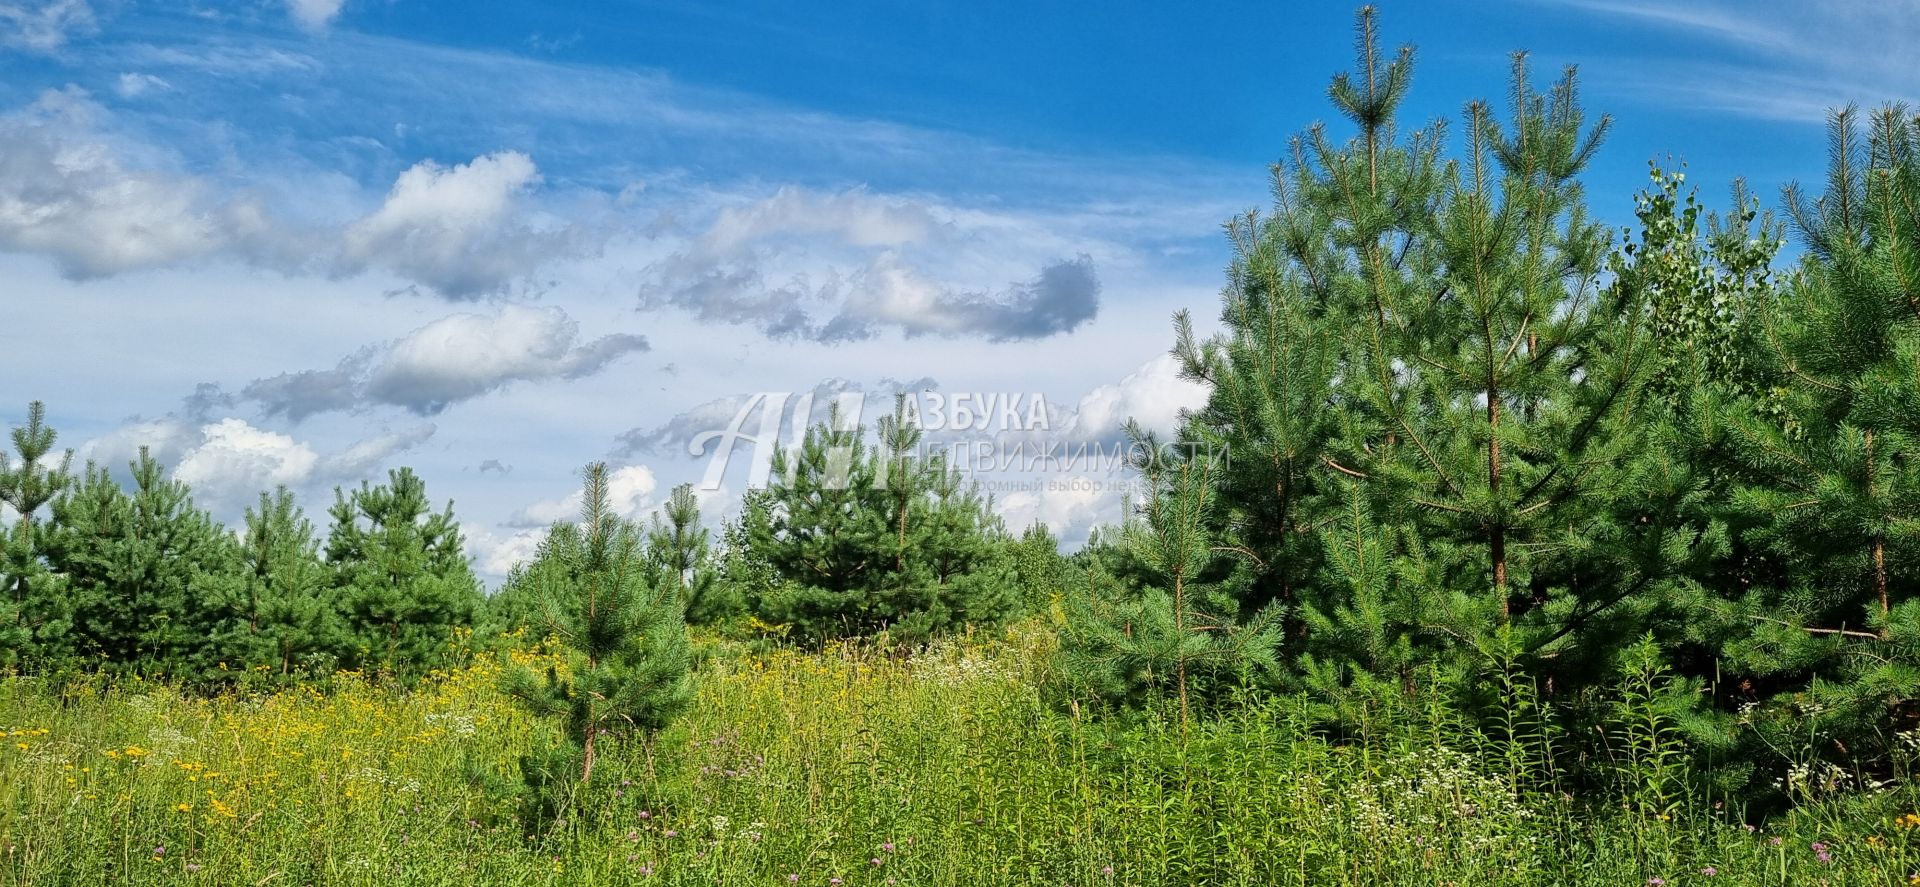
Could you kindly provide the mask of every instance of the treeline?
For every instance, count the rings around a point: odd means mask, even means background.
[[[324,539],[285,488],[261,496],[236,534],[193,505],[191,491],[145,451],[129,466],[131,486],[124,486],[100,465],[70,472],[69,455],[51,459],[56,436],[36,401],[24,426],[13,430],[14,463],[0,479],[0,494],[15,513],[0,568],[6,599],[0,603],[0,664],[44,670],[76,668],[172,677],[190,681],[234,679],[254,673],[312,676],[347,667],[411,677],[458,660],[462,633],[484,617],[485,597],[471,569],[450,505],[435,511],[421,479],[406,468],[390,472],[388,483],[338,491]]]
[[[451,502],[434,503],[420,477],[402,467],[383,483],[338,490],[322,534],[286,488],[263,494],[235,533],[194,505],[190,489],[143,450],[124,485],[100,465],[74,469],[37,401],[13,436],[0,494],[14,513],[0,566],[0,665],[41,670],[77,668],[215,682],[257,675],[312,676],[348,668],[412,679],[510,635],[534,643],[563,619],[554,600],[579,585],[584,523],[556,522],[531,562],[519,565],[490,597],[472,572]],[[1042,531],[1011,537],[976,488],[943,460],[918,455],[919,431],[883,419],[878,447],[866,444],[862,429],[824,423],[776,459],[771,487],[749,494],[742,515],[713,540],[690,485],[678,487],[646,523],[602,513],[603,531],[623,540],[613,571],[671,599],[676,616],[723,633],[814,646],[831,639],[881,634],[911,644],[961,627],[995,625],[1034,603],[1021,593],[1020,565],[1059,563],[1055,540]]]

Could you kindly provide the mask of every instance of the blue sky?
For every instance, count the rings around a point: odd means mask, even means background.
[[[688,3],[438,3],[421,0],[298,0],[187,4],[115,0],[0,0],[0,271],[8,279],[0,338],[0,420],[15,421],[39,397],[80,455],[116,465],[148,444],[230,521],[262,486],[288,483],[319,513],[335,487],[409,463],[458,508],[481,571],[497,577],[569,503],[582,462],[609,458],[630,512],[646,514],[673,484],[704,476],[683,440],[728,420],[751,392],[994,392],[1045,397],[1053,438],[1108,441],[1129,414],[1164,425],[1205,392],[1174,378],[1165,356],[1173,310],[1214,315],[1226,216],[1266,203],[1266,169],[1298,129],[1328,116],[1326,81],[1352,62],[1351,4]],[[1381,3],[1384,40],[1419,47],[1409,122],[1456,117],[1468,99],[1503,96],[1510,50],[1529,49],[1541,78],[1578,63],[1589,109],[1613,114],[1616,129],[1587,177],[1595,213],[1622,226],[1651,157],[1681,156],[1711,206],[1743,175],[1770,207],[1783,183],[1821,175],[1824,108],[1920,97],[1920,3],[1659,3],[1630,0]],[[1011,523],[1045,520],[1071,540],[1120,511],[1117,485],[1007,483],[998,498]],[[718,517],[747,478],[734,471],[708,508]]]

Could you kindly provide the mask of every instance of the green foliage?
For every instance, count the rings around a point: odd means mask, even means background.
[[[710,532],[702,525],[699,505],[691,484],[683,484],[674,488],[662,509],[654,514],[646,534],[645,553],[650,582],[657,587],[671,588],[682,603],[689,624],[710,625],[732,620],[744,612],[745,602],[739,586],[720,582],[719,570],[709,543]]]
[[[1277,651],[1281,641],[1277,606],[1264,609],[1242,624],[1202,607],[1205,588],[1199,579],[1220,556],[1212,535],[1216,460],[1208,453],[1179,458],[1158,455],[1160,449],[1151,437],[1136,436],[1145,452],[1156,453],[1143,465],[1150,491],[1139,518],[1123,528],[1129,549],[1156,581],[1146,588],[1115,587],[1077,600],[1062,640],[1063,676],[1072,695],[1111,705],[1138,707],[1166,694],[1176,699],[1180,724],[1189,725],[1194,695],[1218,699],[1230,690],[1268,682],[1278,669]]]
[[[522,666],[508,673],[503,688],[534,716],[559,721],[566,746],[530,753],[521,763],[529,797],[528,825],[547,824],[572,805],[573,792],[592,779],[602,737],[649,736],[666,726],[691,701],[690,651],[678,587],[669,583],[649,584],[639,528],[615,515],[609,505],[605,463],[587,465],[580,525],[558,524],[551,530],[536,560],[521,577],[538,596],[544,617],[541,629],[564,644],[565,662],[550,664],[542,675]]]
[[[58,433],[45,423],[45,407],[41,401],[29,403],[27,424],[11,429],[12,458],[0,449],[0,505],[13,510],[13,525],[0,529],[0,667],[46,657],[44,647],[60,629],[59,611],[50,597],[50,577],[41,558],[45,529],[38,519],[38,511],[71,484],[70,466],[71,450],[62,454],[56,463],[49,461]]]
[[[408,468],[390,471],[388,485],[373,486],[365,482],[352,493],[336,489],[336,503],[330,510],[332,522],[324,552],[332,572],[331,587],[341,609],[349,640],[342,664],[365,669],[383,669],[406,677],[454,662],[456,630],[470,626],[481,599],[478,582],[471,572],[451,503],[443,511],[431,512],[423,481]]]
[[[161,465],[145,449],[131,466],[132,492],[127,492],[103,469],[89,464],[79,483],[53,500],[51,526],[45,537],[44,558],[55,579],[44,587],[45,610],[59,612],[60,630],[46,626],[43,650],[60,643],[57,655],[111,670],[205,675],[216,669],[221,650],[209,643],[210,620],[205,601],[231,598],[239,594],[241,548],[222,527],[193,505],[186,485],[166,479]]]
[[[1760,382],[1751,389],[1712,393],[1699,426],[1703,452],[1735,487],[1721,510],[1741,534],[1740,584],[1726,586],[1719,617],[1748,623],[1724,652],[1723,667],[1744,691],[1734,698],[1757,737],[1756,752],[1779,758],[1802,746],[1818,745],[1817,756],[1881,770],[1897,753],[1893,732],[1920,717],[1920,566],[1920,379],[1920,217],[1920,160],[1915,154],[1920,125],[1904,107],[1876,111],[1864,136],[1857,110],[1834,113],[1828,189],[1814,202],[1790,188],[1786,206],[1808,249],[1799,273],[1760,318],[1750,359]]]
[[[257,507],[247,509],[241,544],[243,582],[236,597],[216,602],[209,634],[222,659],[250,671],[262,669],[280,676],[330,673],[347,646],[346,628],[332,591],[329,571],[320,558],[315,530],[284,486],[271,494],[262,493]]]
[[[791,636],[807,643],[886,632],[900,641],[923,639],[971,625],[993,625],[1017,605],[1005,530],[983,496],[939,455],[920,455],[921,431],[897,413],[878,422],[878,447],[867,444],[862,428],[850,426],[838,414],[808,430],[799,448],[776,451],[765,496],[749,498],[729,557],[742,559],[735,570],[750,574],[749,606],[763,622],[790,626]]]

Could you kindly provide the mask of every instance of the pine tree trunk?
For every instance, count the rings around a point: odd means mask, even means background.
[[[1490,531],[1489,549],[1495,587],[1500,603],[1500,614],[1503,621],[1510,617],[1511,611],[1508,589],[1506,541],[1504,524],[1496,521]],[[1490,380],[1487,393],[1488,401],[1487,407],[1490,432],[1488,465],[1490,498],[1497,502],[1499,497],[1501,478],[1500,445],[1498,437],[1499,414],[1497,385]]]
[[[1872,549],[1875,573],[1876,588],[1883,624],[1879,634],[1884,639],[1890,635],[1890,598],[1888,580],[1885,563],[1885,543],[1883,537],[1876,535],[1873,541]]]
[[[595,743],[597,730],[589,725],[584,742],[583,769],[581,780],[584,784],[590,781],[596,758]]]
[[[1176,648],[1176,680],[1180,711],[1180,719],[1182,734],[1186,733],[1188,725],[1187,669],[1184,653]],[[1180,644],[1185,644],[1184,576],[1176,572],[1174,585],[1176,636]]]

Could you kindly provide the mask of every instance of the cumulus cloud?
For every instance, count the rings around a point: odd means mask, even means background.
[[[515,567],[534,558],[546,534],[544,529],[530,528],[502,534],[483,527],[464,528],[474,569],[483,576],[504,577]]]
[[[202,428],[202,442],[186,453],[173,471],[173,477],[191,486],[199,497],[228,501],[280,486],[293,486],[310,479],[321,458],[310,446],[287,435],[257,428],[238,418],[227,418]]]
[[[885,253],[855,279],[842,312],[825,325],[817,337],[827,341],[872,338],[881,327],[895,327],[907,335],[972,336],[998,342],[1042,338],[1071,331],[1096,316],[1098,310],[1100,285],[1089,256],[1048,265],[1031,282],[1015,283],[999,293],[958,291],[926,280],[891,253]]]
[[[658,483],[653,471],[645,465],[629,465],[610,470],[608,474],[608,496],[613,513],[634,520],[640,520],[657,505],[654,496]],[[511,525],[523,527],[544,527],[559,521],[572,521],[579,517],[584,500],[584,490],[576,489],[565,497],[533,503],[520,510],[512,520]]]
[[[424,416],[437,413],[454,403],[474,398],[514,383],[579,378],[592,375],[624,355],[649,350],[646,338],[636,334],[612,334],[583,342],[578,323],[557,307],[542,308],[508,305],[493,314],[460,313],[436,320],[400,339],[351,354],[333,369],[300,371],[254,381],[242,390],[242,397],[261,403],[269,415],[283,415],[297,421],[314,414],[380,404],[398,406]]]
[[[1074,436],[1092,439],[1117,439],[1129,420],[1136,420],[1146,430],[1167,434],[1177,432],[1182,412],[1196,410],[1205,405],[1210,392],[1208,385],[1181,378],[1179,361],[1171,355],[1160,355],[1115,383],[1097,387],[1079,400],[1066,426]]]
[[[176,414],[152,419],[137,419],[83,444],[77,451],[82,458],[118,472],[135,459],[143,446],[161,465],[170,467],[172,477],[191,486],[197,504],[230,521],[261,492],[282,485],[295,489],[359,480],[372,475],[391,457],[415,448],[433,436],[436,427],[429,423],[364,439],[336,452],[326,453],[286,433],[261,428],[241,418],[227,417],[209,421]]]
[[[71,36],[93,34],[97,29],[97,20],[88,0],[26,0],[26,2],[0,2],[0,45],[40,52],[53,52],[63,47]]]
[[[905,199],[879,197],[861,189],[827,195],[786,187],[764,200],[722,210],[706,229],[677,252],[648,268],[639,294],[642,308],[675,307],[714,322],[755,326],[770,338],[840,342],[871,338],[889,330],[909,336],[975,337],[995,341],[1034,339],[1071,331],[1097,316],[1100,285],[1090,256],[1040,261],[1036,277],[996,288],[954,282],[942,268],[979,265],[990,255],[1031,253],[1035,235],[1006,220]]]
[[[205,256],[258,237],[267,226],[261,207],[247,200],[224,199],[197,177],[129,162],[129,150],[102,131],[103,110],[81,89],[70,87],[46,92],[25,110],[0,118],[0,249],[45,254],[70,278],[86,279]]]
[[[1036,524],[1045,525],[1068,549],[1083,544],[1092,529],[1098,525],[1119,523],[1124,516],[1127,485],[1116,480],[1082,476],[1036,479],[1025,487],[995,498],[995,509],[1008,527],[1017,533]]]
[[[456,301],[502,292],[555,259],[584,254],[592,244],[584,224],[540,223],[526,196],[541,179],[530,157],[517,152],[492,153],[451,168],[424,161],[402,172],[377,206],[361,217],[296,221],[306,210],[188,172],[178,157],[118,133],[114,116],[81,88],[72,86],[43,92],[33,104],[0,117],[0,250],[45,255],[70,279],[88,279],[216,257],[287,272],[330,270],[338,277],[382,270]],[[133,99],[173,88],[168,81],[149,73],[121,73],[114,88],[122,98]]]
[[[310,31],[322,31],[340,14],[345,0],[286,0],[289,13],[297,24]]]
[[[480,156],[469,163],[448,167],[426,160],[401,173],[378,210],[346,227],[342,238],[341,269],[352,273],[371,267],[383,268],[430,287],[449,298],[464,299],[501,291],[553,256],[575,252],[577,237],[571,228],[536,229],[525,222],[521,197],[541,180],[534,162],[524,153],[509,151]]]

